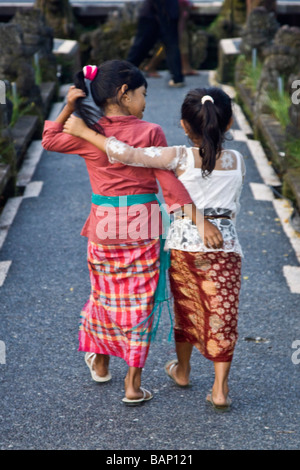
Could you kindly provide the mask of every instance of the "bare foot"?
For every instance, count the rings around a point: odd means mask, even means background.
[[[177,360],[173,360],[166,364],[165,369],[165,370],[167,374],[176,384],[177,385],[181,387],[188,387],[190,384],[189,379],[190,367],[189,365],[189,370],[186,372],[181,370]]]
[[[109,370],[108,368],[109,364],[109,356],[101,354],[97,354],[93,365],[93,369],[94,369],[98,376],[102,377],[107,375]]]
[[[212,390],[211,393],[208,394],[206,398],[206,400],[212,404],[214,408],[219,409],[229,409],[230,406],[232,402],[230,398],[229,399],[228,394],[224,395],[226,394],[220,393],[216,395],[212,393],[214,392]]]
[[[127,374],[124,381],[125,387],[125,397],[130,400],[136,400],[144,398],[145,401],[150,400],[148,399],[152,398],[152,393],[147,390],[142,388],[140,385],[140,377],[137,377],[133,384],[129,384],[129,379]]]
[[[85,360],[91,372],[92,378],[97,381],[101,381],[101,379],[106,379],[103,381],[106,381],[110,380],[109,365],[109,359],[110,359],[108,355],[87,353],[85,357]]]
[[[139,390],[135,390],[127,389],[125,393],[125,397],[130,400],[135,400],[142,399],[142,398],[146,401],[152,398],[152,393],[149,391],[141,387]]]

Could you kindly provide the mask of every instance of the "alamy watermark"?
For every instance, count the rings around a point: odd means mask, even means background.
[[[6,104],[6,85],[4,81],[2,80],[0,80],[0,104]]]
[[[300,364],[300,340],[294,340],[292,344],[292,348],[295,349],[291,357],[293,364],[297,365]]]
[[[6,347],[4,341],[0,341],[0,364],[6,364]]]
[[[183,209],[179,204],[174,204],[170,206],[167,204],[151,204],[150,208],[144,203],[127,206],[127,196],[120,196],[118,207],[108,204],[98,206],[93,214],[93,218],[95,223],[96,234],[99,240],[117,239],[124,240],[152,239],[160,236],[161,220],[164,227],[162,238],[166,238],[171,221],[171,214],[176,213],[177,217],[181,218],[187,215],[189,219],[193,218],[193,221],[197,227],[202,240],[204,240],[204,226],[203,222],[204,218],[203,214],[198,211],[192,216],[193,212],[193,208],[191,204],[186,204]]]
[[[292,82],[291,88],[296,90],[292,93],[291,98],[293,104],[299,104],[300,102],[300,80],[297,79]]]

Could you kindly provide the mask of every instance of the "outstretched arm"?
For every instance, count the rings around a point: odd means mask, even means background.
[[[167,169],[171,169],[170,164],[175,169],[180,164],[182,154],[177,151],[178,147],[150,147],[145,149],[141,148],[134,148],[112,137],[108,138],[88,128],[82,120],[72,115],[64,124],[64,132],[86,140],[108,154],[109,159],[111,163],[117,162],[137,166],[141,166]],[[197,227],[201,237],[207,247],[221,248],[223,244],[223,239],[221,234],[216,227],[203,217],[193,204],[188,204],[183,207],[184,212],[194,223]],[[161,151],[160,156],[156,152],[157,150]]]
[[[82,138],[86,140],[107,154],[110,163],[121,163],[132,166],[140,166],[150,168],[155,168],[171,170],[175,171],[179,163],[185,155],[186,148],[180,146],[168,147],[158,147],[136,148],[130,146],[118,140],[114,137],[107,138],[87,127],[81,119],[73,115],[64,123],[64,132]]]

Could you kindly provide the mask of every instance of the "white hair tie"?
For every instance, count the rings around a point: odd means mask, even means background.
[[[210,102],[214,103],[214,99],[209,95],[204,95],[201,100],[201,104],[203,104],[207,101],[212,101]]]

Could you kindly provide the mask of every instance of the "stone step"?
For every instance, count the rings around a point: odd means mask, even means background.
[[[17,166],[19,166],[24,155],[33,138],[38,126],[38,117],[31,115],[25,115],[20,117],[17,121],[15,125],[12,129],[12,134],[13,142],[15,147],[17,158]]]
[[[53,101],[54,101],[57,89],[57,86],[55,82],[43,82],[45,83],[41,83],[40,88],[44,111],[44,117],[45,117],[49,114]]]

